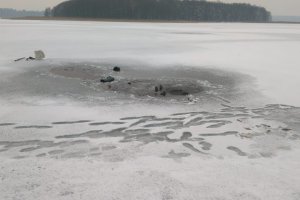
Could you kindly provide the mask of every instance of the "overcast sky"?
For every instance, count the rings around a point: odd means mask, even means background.
[[[300,16],[300,0],[221,0],[219,1],[226,2],[240,2],[254,4],[258,5],[263,6],[273,13],[273,15],[291,15]],[[65,0],[0,0],[0,7],[5,8],[27,9],[36,10],[44,10],[45,7],[52,7],[61,2]]]

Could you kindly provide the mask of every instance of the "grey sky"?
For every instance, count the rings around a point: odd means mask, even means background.
[[[266,7],[269,11],[271,11],[273,15],[295,15],[299,16],[300,14],[300,0],[220,0],[223,2],[240,2],[254,4]],[[0,0],[0,7],[4,8],[29,9],[38,10],[42,10],[46,7],[51,7],[65,0]]]

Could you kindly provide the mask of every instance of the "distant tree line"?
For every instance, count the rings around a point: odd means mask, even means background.
[[[12,18],[19,17],[36,16],[43,16],[43,12],[37,11],[20,10],[17,10],[9,8],[0,8],[0,18]]]
[[[271,14],[264,7],[253,6],[249,4],[243,4],[237,3],[231,4],[227,4],[219,2],[211,2],[192,0],[69,0],[58,5],[51,10],[51,15],[58,17],[71,17],[94,18],[125,19],[152,20],[177,20],[200,21],[213,21],[220,22],[224,21],[229,22],[265,22],[271,20]]]

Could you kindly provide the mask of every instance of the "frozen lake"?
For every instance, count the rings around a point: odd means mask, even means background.
[[[26,21],[0,20],[0,199],[194,199],[226,199],[230,200],[283,199],[293,200],[300,199],[300,143],[300,100],[299,79],[300,24],[180,23],[86,22],[64,21]],[[18,58],[32,56],[34,50],[42,49],[47,55],[44,61],[13,61]],[[100,80],[109,76],[116,78],[112,83],[101,83]],[[120,72],[113,72],[114,65],[120,67]]]

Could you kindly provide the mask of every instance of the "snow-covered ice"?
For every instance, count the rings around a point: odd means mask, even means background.
[[[300,99],[299,80],[300,24],[180,23],[87,22],[63,21],[28,21],[0,20],[0,199],[186,199],[246,200],[263,199],[280,199],[295,200],[300,199],[300,143]],[[39,48],[47,54],[44,61],[12,61],[17,58],[31,56]],[[112,75],[117,80],[110,84],[100,83],[100,78]],[[121,66],[121,72],[113,72],[112,67]],[[161,86],[163,91],[154,91]],[[166,90],[166,97],[160,94]]]

